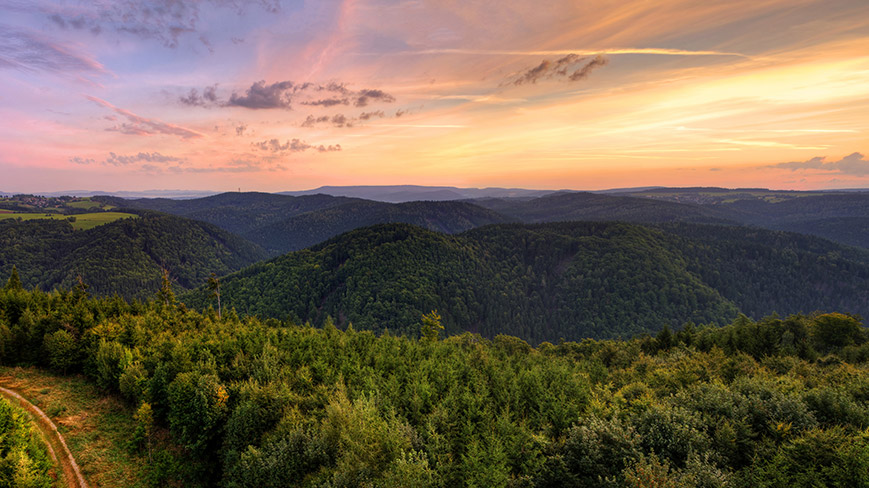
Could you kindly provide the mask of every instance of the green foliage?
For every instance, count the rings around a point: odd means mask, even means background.
[[[13,265],[10,276],[5,286],[5,290],[11,290],[15,291],[24,289],[16,267]]]
[[[440,331],[444,329],[443,325],[441,325],[441,317],[436,311],[432,311],[422,316],[421,335],[424,338],[431,341],[437,341]]]
[[[169,412],[168,421],[174,435],[183,445],[198,455],[203,455],[213,447],[227,412],[228,392],[214,374],[202,374],[192,371],[179,374],[170,385],[168,392]]]
[[[19,222],[12,220],[0,220],[0,275],[7,276],[15,265],[25,288],[37,286],[44,290],[60,287],[72,290],[81,283],[88,283],[91,293],[103,296],[119,295],[127,299],[148,299],[160,288],[162,268],[169,269],[182,290],[200,286],[211,273],[226,274],[265,258],[265,252],[257,246],[211,225],[168,215],[145,213],[135,219],[123,219],[83,231],[75,231],[67,221],[39,220]]]
[[[55,469],[47,448],[38,432],[25,412],[19,408],[12,405],[4,398],[0,398],[0,488],[49,488],[55,486],[51,471]]]
[[[865,328],[850,315],[771,316],[757,322],[743,316],[722,328],[702,326],[628,340],[543,343],[535,349],[519,338],[499,334],[491,341],[471,332],[435,340],[336,328],[328,318],[322,328],[210,312],[203,314],[157,301],[128,303],[118,299],[77,297],[72,293],[0,289],[0,319],[8,325],[7,350],[49,351],[73,337],[78,351],[67,368],[83,373],[107,390],[118,392],[138,407],[131,447],[145,451],[157,425],[165,425],[184,453],[184,463],[158,450],[151,453],[155,486],[171,477],[184,479],[187,485],[237,487],[408,486],[431,487],[509,486],[570,487],[661,486],[866,486],[869,364],[847,359],[847,353],[865,342]],[[4,355],[6,365],[24,361],[51,367],[51,355]],[[850,340],[832,340],[816,331],[848,331]]]
[[[72,366],[78,362],[78,351],[75,338],[66,330],[61,329],[50,334],[46,334],[43,340],[43,346],[51,367],[65,374]]]
[[[420,315],[435,309],[441,313],[445,334],[457,334],[469,329],[490,338],[504,333],[532,342],[637,336],[685,323],[722,325],[730,322],[740,310],[756,317],[773,309],[785,314],[835,309],[869,314],[869,255],[811,237],[735,227],[674,224],[658,229],[619,223],[563,223],[557,224],[488,226],[450,237],[406,225],[385,225],[356,230],[312,248],[253,266],[221,280],[224,304],[248,314],[322,325],[327,315],[336,318],[337,326],[418,335]],[[214,303],[208,290],[204,288],[182,296],[182,301],[200,310]],[[673,338],[665,332],[649,347],[667,349]],[[696,334],[689,329],[680,338],[689,340]],[[808,332],[789,325],[795,334]]]

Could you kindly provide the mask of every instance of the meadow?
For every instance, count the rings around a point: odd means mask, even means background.
[[[45,219],[64,220],[75,218],[70,222],[75,230],[87,230],[106,223],[125,218],[133,218],[138,217],[133,214],[121,212],[97,212],[72,215],[68,215],[49,213],[35,213],[14,212],[10,213],[0,213],[0,219],[19,218],[23,220]]]

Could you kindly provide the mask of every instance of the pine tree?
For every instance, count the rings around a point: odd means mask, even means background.
[[[162,272],[162,278],[161,289],[157,293],[157,300],[165,306],[175,305],[175,296],[169,275],[169,271],[163,267]]]
[[[7,290],[23,290],[23,285],[21,281],[16,267],[13,265],[12,271],[10,277],[7,282],[4,289]]]
[[[220,282],[215,273],[212,272],[210,277],[208,278],[207,283],[208,288],[211,292],[211,296],[217,300],[218,308],[218,318],[221,318],[221,303],[220,286]]]
[[[441,316],[435,310],[422,316],[422,320],[421,333],[424,338],[433,342],[437,341],[438,339],[439,332],[445,328],[441,324]]]

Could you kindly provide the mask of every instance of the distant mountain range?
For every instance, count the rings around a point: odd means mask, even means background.
[[[538,197],[554,192],[550,190],[533,190],[514,188],[463,188],[443,186],[396,185],[394,186],[323,186],[312,190],[279,192],[280,194],[296,196],[319,194],[360,198],[378,201],[396,203],[415,201],[442,201],[487,198],[515,198],[524,197],[531,198]]]
[[[353,197],[318,194],[296,196],[264,193],[228,193],[190,200],[158,199],[109,200],[113,205],[161,211],[212,223],[261,245],[274,254],[301,249],[355,228],[382,223],[411,223],[431,230],[455,233],[483,225],[508,222],[619,221],[649,224],[676,222],[746,225],[811,234],[849,245],[869,247],[869,192],[804,192],[755,189],[689,188],[646,188],[604,193],[576,192],[551,192],[541,196],[487,197],[457,201],[423,201],[391,203]],[[380,189],[412,188],[420,192],[431,187],[342,187],[347,188]]]
[[[262,193],[226,193],[193,200],[147,199],[126,200],[118,199],[105,200],[117,206],[160,211],[212,223],[262,246],[274,254],[278,254],[305,248],[347,231],[374,224],[397,222],[415,224],[430,230],[455,233],[484,225],[515,220],[488,209],[470,203],[454,201],[448,202],[421,201],[396,204],[345,197],[337,197],[321,194],[296,196]]]

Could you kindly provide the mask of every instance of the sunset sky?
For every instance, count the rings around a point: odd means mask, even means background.
[[[514,1],[226,0],[88,1],[0,0],[0,191],[193,189],[200,190],[299,190],[325,185],[400,184],[590,189],[654,185],[750,187],[805,189],[869,187],[869,0],[670,0]]]

